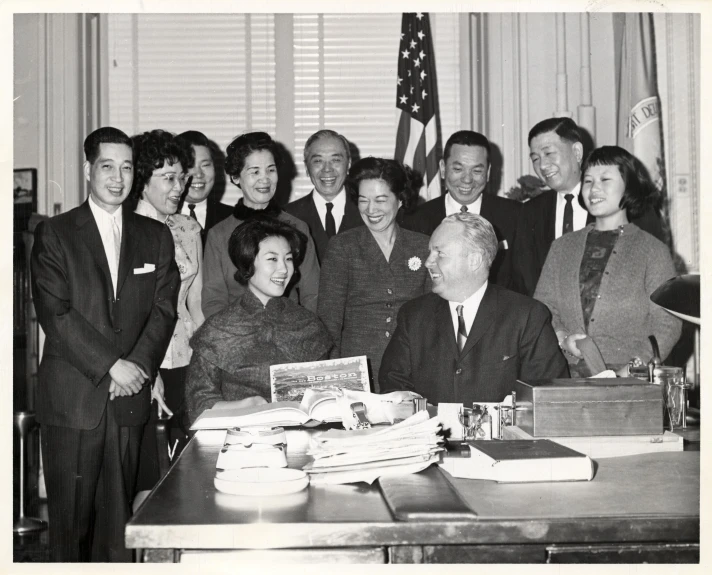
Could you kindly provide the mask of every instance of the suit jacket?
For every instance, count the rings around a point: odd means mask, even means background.
[[[324,228],[313,200],[314,190],[311,193],[295,201],[288,204],[284,207],[285,211],[300,219],[308,225],[310,233],[315,245],[317,257],[320,264],[322,263],[329,243],[329,239]],[[339,228],[337,234],[356,227],[363,225],[363,220],[356,205],[350,199],[346,191],[343,191],[346,195],[345,211]]]
[[[201,232],[201,236],[203,251],[204,251],[207,239],[207,235],[210,229],[217,224],[231,215],[233,211],[233,207],[227,205],[208,197],[207,203],[205,227]]]
[[[510,288],[523,294],[533,296],[550,247],[555,238],[557,192],[549,190],[523,204],[521,209],[512,256]],[[660,216],[651,207],[639,218],[632,221],[639,227],[664,242],[666,236]],[[590,214],[587,223],[591,223],[595,220]]]
[[[77,429],[94,429],[99,423],[107,404],[110,381],[109,370],[119,358],[134,362],[153,378],[162,362],[176,322],[176,304],[179,292],[180,278],[174,259],[174,243],[169,229],[163,224],[134,213],[123,206],[123,230],[116,299],[114,295],[108,264],[99,231],[89,205],[85,204],[42,223],[37,227],[31,261],[33,298],[38,319],[46,335],[42,360],[40,365],[37,398],[37,415],[40,423]],[[118,425],[140,425],[148,419],[150,404],[150,386],[146,385],[134,396],[114,398]],[[147,265],[156,266],[152,272],[138,274],[134,271]]]
[[[552,323],[555,330],[572,334],[579,333],[588,335],[595,341],[607,366],[617,369],[637,355],[646,364],[653,356],[653,350],[647,336],[656,335],[663,361],[680,337],[682,321],[650,301],[650,295],[661,285],[676,275],[668,247],[631,223],[623,227],[608,261],[597,292],[598,296],[586,330],[581,302],[580,287],[580,269],[588,237],[593,229],[593,225],[572,233],[566,234],[553,242],[534,295],[552,311]],[[575,358],[570,358],[571,363],[576,363]]]
[[[318,315],[328,330],[335,344],[332,357],[347,357],[365,354],[370,361],[372,375],[376,384],[382,355],[395,329],[398,310],[407,301],[430,291],[431,285],[429,274],[424,265],[428,255],[428,236],[406,230],[399,229],[390,257],[387,262],[371,231],[365,225],[337,235],[331,239],[322,268],[318,309]]]
[[[241,222],[233,214],[210,229],[204,252],[202,303],[202,308],[206,319],[225,308],[239,298],[247,288],[238,283],[234,277],[236,269],[228,254],[228,242],[233,231]],[[297,283],[291,282],[286,295],[316,314],[317,298],[319,283],[319,265],[316,257],[314,245],[306,224],[290,214],[280,210],[277,218],[293,226],[307,236],[307,247],[305,257],[299,269],[300,275]]]
[[[511,392],[517,379],[532,379],[570,377],[567,363],[559,347],[551,323],[551,314],[542,303],[490,283],[486,290],[462,352],[458,350],[449,303],[435,294],[428,294],[406,303],[400,310],[397,329],[383,356],[380,375],[381,393],[397,390],[411,390],[421,394],[434,404],[445,402],[470,404],[475,401],[484,402],[498,402]]]
[[[490,270],[489,281],[508,288],[510,281],[511,260],[521,203],[483,192],[480,215],[489,221],[494,228],[499,245],[499,250]],[[402,226],[408,229],[422,233],[430,236],[446,216],[445,201],[445,194],[423,204],[412,214],[403,216]]]

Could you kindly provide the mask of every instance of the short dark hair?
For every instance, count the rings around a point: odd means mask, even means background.
[[[583,162],[581,179],[582,183],[588,168],[594,166],[617,166],[625,186],[625,190],[619,206],[626,210],[629,220],[639,218],[650,207],[658,208],[661,201],[660,192],[651,179],[648,171],[644,164],[636,157],[625,149],[618,146],[602,146],[593,150]]]
[[[150,179],[154,170],[162,168],[166,161],[170,166],[179,162],[186,172],[193,166],[193,156],[187,143],[171,133],[160,129],[156,129],[132,137],[134,153],[134,177],[132,193],[136,202]]]
[[[491,147],[488,139],[482,134],[469,130],[462,130],[452,134],[446,143],[443,155],[443,161],[447,162],[453,145],[476,146],[484,148],[487,153],[487,160],[489,164]]]
[[[270,152],[273,156],[276,165],[279,166],[279,157],[277,145],[268,133],[264,132],[251,132],[235,137],[227,147],[226,151],[225,172],[232,178],[238,178],[243,169],[247,159],[253,152],[265,150]]]
[[[307,245],[307,239],[306,235],[289,224],[269,216],[258,214],[238,225],[232,233],[228,242],[228,254],[236,269],[234,276],[235,280],[242,285],[246,285],[255,272],[254,262],[259,252],[260,243],[270,237],[282,237],[287,241],[291,249],[294,267],[293,278],[298,276],[298,269],[304,258]]]
[[[386,183],[390,190],[402,203],[404,211],[409,211],[417,202],[419,191],[423,183],[420,174],[409,167],[395,160],[369,156],[358,161],[350,168],[346,183],[347,190],[351,199],[358,205],[359,187],[361,182],[369,180],[381,180]]]
[[[332,130],[326,129],[322,129],[311,135],[306,142],[304,148],[303,157],[305,164],[308,162],[308,152],[311,146],[319,139],[331,137],[340,140],[344,146],[347,162],[350,162],[350,145],[347,139],[342,135]]]
[[[85,138],[83,146],[86,160],[91,163],[94,163],[98,157],[100,152],[100,146],[102,143],[109,144],[126,144],[129,148],[133,148],[133,144],[130,137],[122,131],[116,128],[107,126],[95,130]]]
[[[199,146],[210,147],[210,140],[201,132],[193,130],[189,130],[179,134],[178,137],[182,139],[188,143],[193,146]]]
[[[531,146],[531,141],[536,137],[545,133],[554,132],[563,140],[573,143],[584,143],[581,130],[573,120],[567,117],[555,117],[543,120],[532,127],[528,135],[528,145]]]

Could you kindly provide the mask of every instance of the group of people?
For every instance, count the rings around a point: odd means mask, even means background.
[[[217,177],[215,146],[203,133],[154,130],[130,138],[116,128],[100,128],[86,138],[84,171],[90,196],[81,206],[38,225],[32,256],[33,299],[46,338],[36,399],[48,496],[51,549],[57,561],[120,561],[131,559],[122,537],[136,491],[150,488],[158,479],[155,450],[146,426],[165,412],[172,416],[173,436],[181,449],[192,421],[205,410],[224,403],[246,407],[270,400],[269,365],[367,355],[374,392],[414,390],[433,402],[501,401],[517,380],[589,375],[576,341],[589,336],[610,368],[622,371],[631,359],[646,362],[654,355],[648,336],[655,335],[665,357],[680,336],[681,322],[650,302],[648,295],[675,273],[658,210],[659,196],[640,161],[620,147],[602,146],[585,157],[580,130],[570,118],[552,118],[535,125],[528,136],[533,170],[550,189],[525,204],[486,193],[490,170],[490,144],[484,135],[463,129],[448,138],[439,168],[447,193],[418,206],[421,176],[395,160],[369,157],[352,162],[347,138],[331,130],[320,130],[306,141],[303,160],[314,187],[310,194],[283,207],[275,201],[281,149],[266,132],[238,135],[226,149],[224,172],[243,194],[233,209],[210,196]]]

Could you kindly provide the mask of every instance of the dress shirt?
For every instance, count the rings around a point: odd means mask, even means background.
[[[579,183],[574,189],[568,192],[557,192],[556,214],[555,227],[555,237],[557,239],[563,235],[563,225],[564,211],[566,204],[565,195],[571,193],[574,197],[571,202],[573,210],[573,231],[577,231],[585,227],[587,222],[588,214],[587,210],[580,206],[578,198],[580,193],[581,184]]]
[[[194,209],[197,220],[203,229],[205,229],[206,220],[207,212],[207,198],[199,203],[194,204]],[[187,216],[190,216],[189,201],[186,199],[183,204],[180,213]]]
[[[446,216],[461,212],[462,205],[453,198],[450,193],[447,193],[445,197],[445,206]],[[472,213],[478,215],[480,214],[482,203],[482,193],[473,203],[467,205],[467,209],[468,213]]]
[[[120,244],[117,250],[114,244],[113,225],[114,220],[118,226],[119,232],[119,241],[122,236],[122,209],[121,205],[112,215],[97,204],[90,195],[89,198],[89,206],[96,222],[102,242],[109,267],[114,293],[116,296],[118,273],[118,262],[116,259],[116,254],[120,249]]]
[[[459,323],[457,309],[459,305],[463,305],[463,316],[468,335],[469,336],[470,331],[485,292],[487,288],[488,283],[486,280],[483,285],[466,299],[462,302],[449,301],[449,303],[456,340],[459,329]]]
[[[331,202],[333,204],[332,213],[335,223],[335,229],[338,234],[345,212],[346,198],[346,192],[344,186]],[[325,220],[327,212],[326,200],[314,189],[312,196],[313,200],[321,221],[323,228],[326,229],[326,224]]]

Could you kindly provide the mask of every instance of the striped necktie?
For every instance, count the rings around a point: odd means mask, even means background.
[[[457,340],[459,351],[462,351],[465,345],[467,338],[467,330],[465,324],[463,313],[463,305],[458,305],[456,309],[458,317],[458,329]]]

